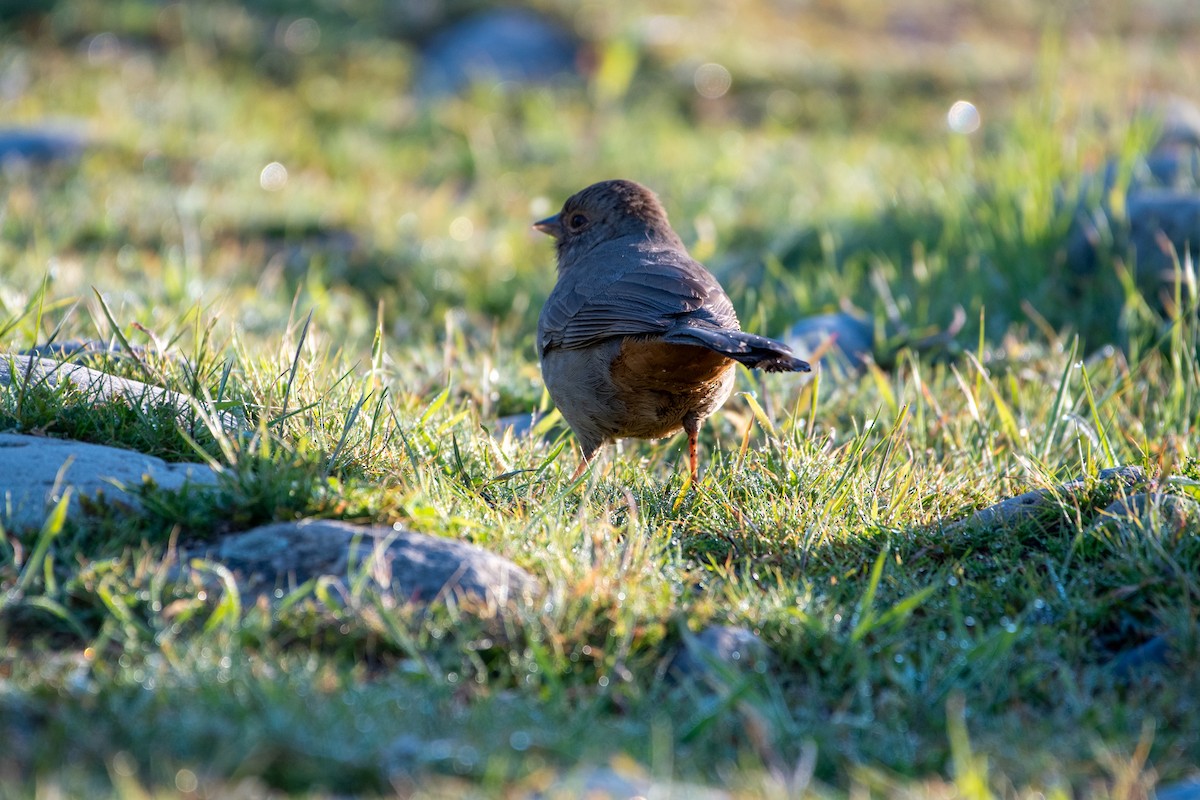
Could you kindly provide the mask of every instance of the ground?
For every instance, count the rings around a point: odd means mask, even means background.
[[[138,357],[97,357],[93,366],[204,399],[247,422],[237,434],[114,403],[93,407],[68,390],[4,390],[0,411],[3,430],[127,446],[169,461],[210,461],[224,478],[200,499],[147,488],[140,512],[94,502],[67,522],[0,536],[0,793],[134,796],[391,793],[437,796],[571,796],[588,778],[711,787],[747,797],[819,794],[1142,796],[1152,784],[1187,780],[1199,761],[1196,603],[1200,601],[1199,523],[1165,511],[1163,497],[1197,496],[1200,326],[1186,281],[1173,303],[1143,292],[1121,236],[1122,194],[1159,135],[1145,102],[1200,86],[1200,8],[1189,2],[1079,3],[726,3],[535,5],[583,39],[578,75],[546,85],[482,84],[451,97],[415,93],[432,32],[484,4],[55,2],[44,0],[0,12],[0,114],[9,128],[55,130],[66,148],[52,160],[5,160],[0,176],[0,340],[7,352],[80,337],[148,348]],[[581,186],[609,177],[633,178],[657,190],[684,242],[724,282],[747,329],[781,337],[797,319],[852,306],[877,325],[874,365],[851,377],[739,375],[736,396],[705,428],[701,480],[688,483],[684,442],[626,443],[575,485],[573,440],[552,412],[529,435],[499,435],[502,417],[549,411],[532,345],[537,313],[554,280],[552,244],[528,228]],[[335,598],[320,581],[282,597],[242,603],[232,577],[210,592],[166,579],[173,550],[271,522],[313,517],[385,524],[467,541],[511,559],[547,587],[543,598],[501,609],[404,605],[363,585]],[[681,681],[667,667],[679,645],[712,624],[749,628],[769,647],[769,659]],[[1004,524],[950,525],[987,505],[1085,477],[1045,513]],[[1151,511],[1119,524],[1100,513],[1122,491],[1094,478],[1113,466],[1141,466],[1150,481]],[[1067,247],[1078,207],[1108,207],[1112,223],[1081,270]],[[1165,652],[1123,667],[1148,642]]]

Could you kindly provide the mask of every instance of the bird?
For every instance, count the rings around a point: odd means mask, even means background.
[[[698,480],[698,435],[704,420],[721,407],[733,390],[736,363],[771,372],[809,372],[810,366],[781,341],[742,331],[732,302],[716,278],[688,253],[655,193],[635,181],[618,179],[597,182],[568,197],[558,213],[533,223],[533,228],[555,239],[558,278],[539,315],[536,345],[545,387],[578,441],[582,457],[572,479],[577,480],[605,445],[622,438],[660,439],[683,431],[687,433],[690,476]]]

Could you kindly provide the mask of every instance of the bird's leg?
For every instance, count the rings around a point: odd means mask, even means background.
[[[573,483],[581,477],[589,465],[590,461],[586,458],[581,458],[577,467],[571,477],[570,482]]]
[[[601,447],[600,445],[583,445],[581,448],[581,457],[578,465],[570,480],[572,483],[578,480],[584,473],[590,464],[592,463]]]
[[[688,415],[683,421],[683,426],[688,438],[688,451],[690,472],[692,481],[696,482],[698,478],[698,434],[702,423],[702,419],[694,415]]]

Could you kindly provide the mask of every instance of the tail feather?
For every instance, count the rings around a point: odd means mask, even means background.
[[[766,337],[741,331],[698,326],[685,326],[664,334],[664,340],[677,343],[702,346],[738,361],[748,367],[773,372],[808,372],[811,368],[808,363],[794,356],[790,347],[782,342]]]

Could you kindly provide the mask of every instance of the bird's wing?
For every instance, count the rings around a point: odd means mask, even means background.
[[[622,262],[617,269],[604,270],[608,277],[601,281],[587,275],[558,284],[548,300],[539,321],[539,345],[542,352],[557,347],[568,349],[584,348],[613,337],[665,333],[685,322],[706,322],[719,327],[737,327],[737,318],[730,300],[714,277],[702,266],[684,253],[671,250],[651,250],[613,257]],[[587,268],[582,263],[573,269]]]

